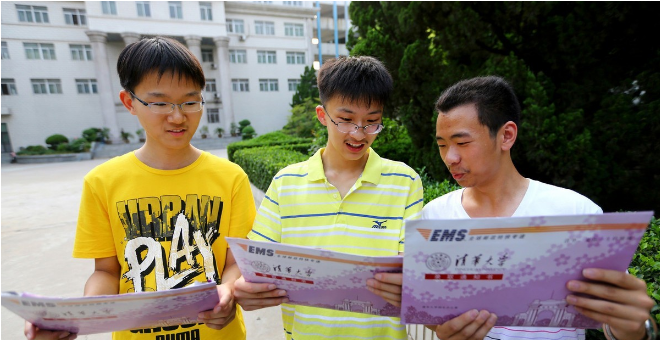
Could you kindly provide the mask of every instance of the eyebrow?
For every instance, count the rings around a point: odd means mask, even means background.
[[[147,95],[150,96],[162,98],[163,97],[168,97],[166,94],[158,92],[148,92]],[[201,93],[201,91],[193,91],[183,95],[186,97],[194,96],[196,95],[200,95]]]
[[[454,134],[449,138],[451,139],[468,137],[472,136],[468,133],[466,132],[460,132],[455,134]],[[445,139],[440,136],[436,136],[436,140],[443,140]]]
[[[337,111],[342,111],[340,112],[354,114],[354,112],[346,108],[339,107],[338,109],[337,107]],[[368,113],[369,115],[376,114],[381,114],[382,112],[382,110],[380,109]]]

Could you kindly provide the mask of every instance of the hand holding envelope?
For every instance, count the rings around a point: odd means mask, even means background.
[[[276,285],[271,283],[253,283],[245,281],[244,277],[242,275],[235,283],[235,290],[234,295],[237,301],[245,311],[251,311],[267,307],[276,306],[289,301],[285,294],[287,294],[285,290],[277,289]]]

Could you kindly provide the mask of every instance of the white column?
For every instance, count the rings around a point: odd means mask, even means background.
[[[100,100],[100,106],[104,127],[110,128],[110,137],[113,142],[120,142],[119,130],[114,103],[110,72],[109,68],[106,48],[107,36],[106,32],[94,31],[85,31],[91,42],[94,54],[94,62],[96,74],[98,89]]]
[[[202,61],[201,44],[202,38],[201,36],[191,35],[183,37],[185,40],[188,48],[198,60],[201,65]]]
[[[313,65],[315,49],[316,46],[312,44],[312,40],[314,37],[313,27],[313,23],[311,18],[307,18],[309,19],[306,19],[306,26],[305,24],[307,34],[306,35],[306,40],[308,48],[307,55],[307,66],[308,66],[312,67]]]
[[[222,102],[224,123],[225,131],[230,131],[230,124],[235,120],[232,103],[231,92],[231,81],[229,71],[229,53],[228,49],[229,41],[229,37],[223,36],[215,37],[214,40],[216,47],[216,54],[218,66],[218,74],[217,79],[219,79],[220,94]]]
[[[123,32],[125,33],[121,33],[121,35],[124,41],[126,46],[139,41],[141,37],[141,35],[137,33],[131,32]]]

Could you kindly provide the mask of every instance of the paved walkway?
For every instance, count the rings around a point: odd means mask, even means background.
[[[97,159],[89,161],[41,164],[2,164],[1,171],[1,276],[1,291],[24,291],[47,296],[77,297],[82,295],[85,281],[93,270],[93,261],[72,258],[71,253],[72,249],[83,178],[86,173],[108,159]],[[249,340],[266,339],[284,339],[280,308],[278,306],[257,311],[244,313]],[[2,308],[0,339],[23,339],[23,319]],[[77,337],[82,340],[92,340],[111,339],[110,334]],[[263,197],[263,192],[253,186],[252,189],[258,207]],[[218,156],[226,158],[226,150],[209,150]]]

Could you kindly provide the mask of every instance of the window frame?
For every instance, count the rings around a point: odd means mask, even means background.
[[[69,44],[72,60],[79,61],[93,61],[93,56],[92,49],[91,45],[81,44]],[[78,55],[78,57],[74,57],[74,55]]]
[[[284,23],[285,31],[285,36],[290,37],[303,37],[304,35],[304,26],[303,24],[295,23]]]
[[[220,115],[219,108],[209,108],[206,110],[207,116],[207,121],[209,124],[216,123],[220,123]]]
[[[98,84],[96,79],[75,79],[76,86],[78,95],[79,94],[98,94]]]
[[[227,31],[228,33],[237,34],[244,34],[245,30],[245,26],[244,21],[243,19],[228,19],[230,18],[226,19],[226,25]],[[237,29],[240,28],[240,31]]]
[[[257,50],[258,62],[260,64],[277,64],[277,52],[275,51],[259,50]]]
[[[279,84],[278,79],[272,78],[269,78],[265,79],[259,79],[259,84],[260,92],[279,92]]]
[[[31,60],[57,60],[56,55],[55,48],[54,44],[50,43],[24,43],[24,49],[26,53],[26,59]],[[30,54],[27,50],[31,50],[34,56],[35,51],[37,52],[36,58],[34,57],[30,58]],[[35,45],[30,47],[28,49],[28,45]],[[43,52],[47,50],[47,54]]]
[[[295,92],[300,84],[301,84],[301,79],[289,79],[287,80],[288,84],[288,88],[289,92]],[[292,90],[292,84],[295,84],[295,86]]]
[[[49,21],[48,8],[45,6],[38,6],[28,5],[16,4],[17,13],[19,22],[42,23],[50,23]],[[23,11],[23,20],[21,20],[21,14]]]
[[[255,34],[257,35],[261,35],[274,36],[275,34],[275,23],[271,21],[255,20]]]
[[[87,26],[86,13],[86,9],[70,8],[63,8],[63,11],[66,25],[79,26]]]
[[[202,48],[201,50],[202,56],[202,62],[209,62],[213,63],[214,61],[214,53],[213,49],[206,48]]]
[[[249,89],[249,79],[239,78],[235,78],[231,80],[232,82],[232,91],[235,92],[250,92]]]
[[[206,92],[213,93],[217,93],[217,83],[215,78],[208,78],[206,79],[205,80],[205,84],[204,91]]]
[[[168,1],[168,4],[170,19],[184,20],[183,19],[182,2],[180,1]]]
[[[18,95],[15,80],[14,78],[2,78],[1,80],[2,94],[3,96],[8,95]],[[6,91],[8,93],[5,93],[5,89]]]
[[[247,64],[247,50],[242,50],[238,49],[238,50],[234,49],[230,49],[229,51],[230,59],[230,63],[239,64]]]
[[[105,15],[117,15],[116,5],[116,1],[101,1],[102,9],[102,13]]]
[[[1,59],[3,60],[7,59],[11,59],[10,56],[10,54],[7,43],[6,41],[2,41],[1,44]]]
[[[287,64],[291,65],[295,65],[306,64],[305,59],[305,52],[301,52],[287,51],[286,54]]]
[[[213,21],[212,8],[212,2],[199,2],[200,10],[200,19],[203,21]]]
[[[137,15],[139,17],[151,17],[150,5],[150,1],[136,1]]]
[[[33,94],[62,94],[62,88],[60,79],[33,78],[30,79],[32,88],[33,90]],[[35,85],[39,86],[39,91],[35,91]],[[54,93],[52,90],[54,87],[56,90]]]

